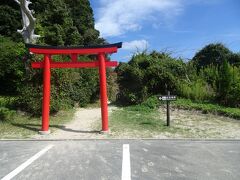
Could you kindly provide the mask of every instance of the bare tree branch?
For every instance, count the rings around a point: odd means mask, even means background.
[[[35,34],[34,31],[35,24],[36,20],[37,19],[33,17],[33,11],[28,8],[30,7],[28,7],[32,2],[29,0],[13,0],[16,2],[20,5],[21,9],[23,24],[23,28],[24,29],[16,31],[19,32],[23,36],[25,43],[35,43],[36,41],[40,36]]]
[[[18,0],[14,0],[14,1],[20,5],[20,2]]]

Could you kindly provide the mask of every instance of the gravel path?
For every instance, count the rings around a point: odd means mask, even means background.
[[[175,109],[171,109],[171,127],[176,128],[174,131],[170,129],[169,131],[164,130],[159,132],[143,131],[139,131],[136,129],[130,129],[122,127],[117,127],[113,128],[113,131],[107,134],[103,134],[100,132],[101,128],[101,108],[89,108],[85,109],[81,108],[76,111],[76,112],[72,121],[65,125],[60,125],[57,130],[48,135],[43,136],[41,135],[35,135],[32,139],[91,139],[124,138],[154,138],[158,139],[177,138],[201,138],[206,139],[210,138],[225,139],[240,139],[240,121],[225,117],[211,114],[203,114],[197,111],[191,111]],[[160,114],[160,119],[165,122],[166,116],[165,108],[160,108],[160,112],[158,118]],[[112,111],[119,108],[113,106],[109,106],[109,116]],[[114,125],[110,123],[112,126]]]
[[[68,124],[57,127],[60,128],[56,131],[50,134],[45,136],[40,135],[36,135],[32,138],[34,139],[92,139],[104,138],[108,135],[100,133],[101,125],[101,109],[99,108],[86,108],[88,109],[79,108],[76,112],[74,116],[74,119]],[[110,114],[115,107],[110,106],[108,109],[109,113]],[[95,127],[100,127],[98,128]]]

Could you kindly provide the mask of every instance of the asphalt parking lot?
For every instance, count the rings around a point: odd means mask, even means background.
[[[240,179],[240,141],[202,141],[180,140],[63,140],[61,141],[0,141],[0,179],[49,179],[72,179],[101,180],[142,179],[140,180],[179,179],[209,179],[213,180]]]

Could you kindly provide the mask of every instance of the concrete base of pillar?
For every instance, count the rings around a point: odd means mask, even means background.
[[[102,131],[101,129],[100,134],[109,134],[110,132],[110,130],[106,131]]]
[[[49,135],[50,134],[50,130],[46,131],[39,131],[39,134],[42,135]]]

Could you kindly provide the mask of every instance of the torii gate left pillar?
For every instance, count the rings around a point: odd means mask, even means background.
[[[108,127],[108,114],[107,93],[106,67],[113,67],[117,66],[117,61],[107,61],[105,57],[107,53],[113,53],[117,52],[117,49],[122,47],[122,43],[113,44],[98,46],[71,47],[40,46],[29,44],[26,45],[29,49],[31,53],[39,54],[43,54],[44,56],[43,62],[32,62],[32,68],[43,68],[43,91],[42,114],[42,128],[40,132],[42,134],[50,134],[49,127],[49,122],[50,102],[51,72],[51,68],[95,68],[99,67],[100,92],[101,111],[102,121],[102,132],[108,132],[109,128]],[[72,62],[54,62],[50,59],[52,55],[59,55],[62,54],[70,54]],[[85,55],[93,54],[97,56],[98,61],[84,62],[77,62],[78,55]]]

